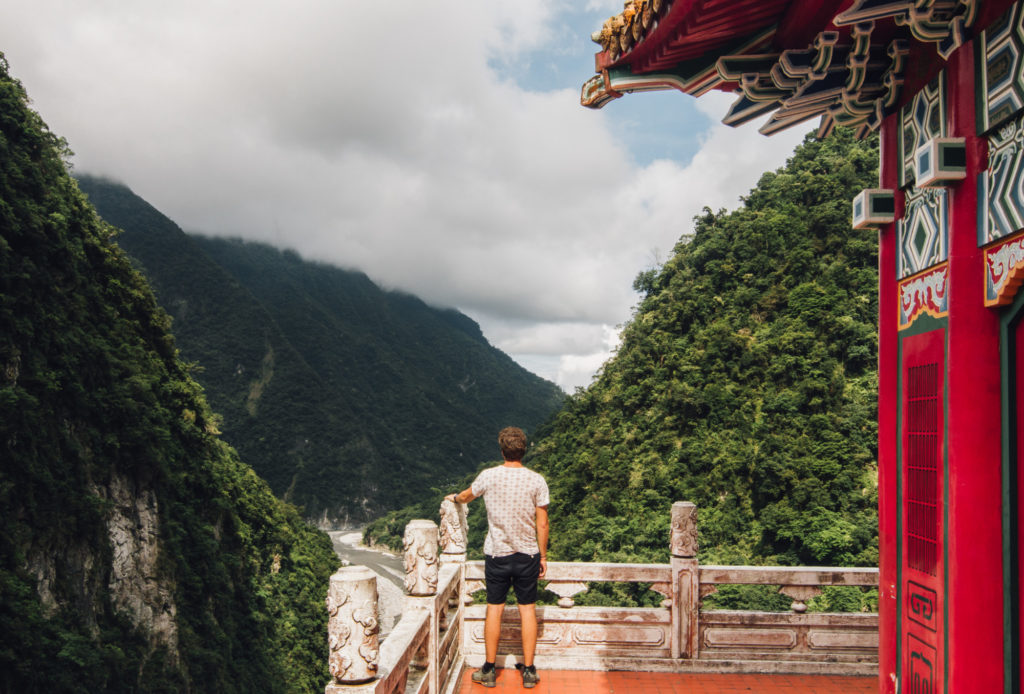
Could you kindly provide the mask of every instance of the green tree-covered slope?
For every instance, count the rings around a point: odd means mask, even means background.
[[[459,477],[494,455],[493,439],[501,427],[514,423],[533,431],[564,399],[557,387],[529,373],[487,343],[476,324],[458,311],[437,309],[408,294],[383,291],[363,274],[301,260],[296,254],[255,243],[190,236],[123,185],[83,175],[79,183],[105,220],[126,230],[117,241],[137,260],[174,322],[174,331],[184,357],[201,365],[196,377],[202,383],[215,410],[223,416],[223,434],[280,496],[304,507],[306,516],[334,521],[364,520],[385,510],[416,502],[426,486]]]
[[[825,141],[805,140],[782,170],[765,174],[735,212],[705,210],[662,268],[641,273],[634,284],[643,298],[622,334],[622,344],[590,387],[571,396],[563,409],[538,432],[525,462],[546,475],[551,491],[551,557],[558,560],[667,561],[671,502],[685,499],[698,504],[702,562],[773,562],[797,564],[877,564],[876,363],[877,268],[875,235],[849,228],[849,199],[877,181],[877,142],[856,142],[840,130]],[[472,474],[419,504],[388,514],[367,526],[366,541],[400,548],[404,523],[415,517],[435,517],[443,495],[469,485]],[[470,511],[470,551],[479,550],[487,523],[480,507]],[[770,598],[748,596],[720,605],[773,610]],[[851,609],[861,609],[857,595]]]
[[[737,211],[704,212],[661,269],[639,274],[635,285],[643,297],[622,335],[622,344],[591,387],[574,395],[544,431],[527,462],[546,475],[552,492],[552,555],[560,559],[660,559],[666,558],[670,504],[685,499],[699,504],[702,558],[727,562],[770,560],[802,564],[871,564],[877,562],[876,363],[877,268],[875,234],[850,229],[849,200],[877,181],[876,141],[857,142],[846,132],[837,132],[824,141],[805,140],[782,170],[765,174]]]
[[[116,230],[101,221],[66,171],[63,145],[28,106],[28,98],[0,55],[0,569],[0,692],[315,692],[326,682],[326,615],[323,605],[328,579],[337,563],[327,536],[306,526],[295,509],[276,499],[266,484],[217,435],[217,422],[189,368],[178,357],[168,316],[158,307],[152,291],[113,239]]]

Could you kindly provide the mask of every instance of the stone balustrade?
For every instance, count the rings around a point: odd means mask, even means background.
[[[537,666],[542,669],[634,670],[634,671],[876,674],[878,661],[878,615],[874,613],[824,613],[807,611],[807,602],[828,586],[878,587],[878,570],[870,568],[699,565],[697,560],[697,510],[693,503],[677,502],[673,507],[669,544],[671,561],[667,564],[549,563],[543,585],[558,597],[557,606],[538,605]],[[405,529],[406,603],[402,618],[377,651],[365,613],[328,596],[331,679],[325,693],[450,694],[464,664],[475,667],[484,659],[483,625],[486,605],[472,603],[474,592],[484,587],[483,561],[466,561],[466,509],[445,500],[441,509],[440,529],[431,520],[414,520]],[[792,600],[791,612],[702,609],[702,600],[723,585],[772,585]],[[575,603],[594,583],[641,583],[662,597],[658,607],[583,606]],[[505,608],[498,654],[503,667],[512,667],[521,648],[518,611],[513,607]],[[376,657],[372,666],[363,658],[363,671],[351,666],[356,656],[339,656],[341,646],[353,642],[357,635],[365,644],[360,652]],[[350,567],[332,577],[332,592],[336,583],[366,578]]]

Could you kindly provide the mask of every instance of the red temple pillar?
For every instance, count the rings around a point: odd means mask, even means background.
[[[891,223],[879,229],[879,395],[878,399],[879,441],[879,553],[880,557],[879,598],[880,627],[879,640],[879,694],[896,694],[898,641],[897,603],[898,591],[898,536],[900,507],[897,483],[898,470],[897,445],[898,428],[897,423],[898,324],[897,258],[896,223]],[[880,139],[880,188],[892,190],[898,189],[897,175],[899,124],[897,116],[889,116],[882,125]],[[896,195],[896,217],[903,216],[902,196]]]
[[[975,120],[976,94],[974,46],[970,44],[953,53],[946,67],[950,136],[966,138],[967,178],[950,189],[949,315],[948,328],[948,410],[947,550],[946,576],[948,692],[1003,692],[1003,632],[1002,489],[1000,320],[997,312],[985,306],[985,260],[978,241],[977,175],[988,165],[985,139],[977,137]]]

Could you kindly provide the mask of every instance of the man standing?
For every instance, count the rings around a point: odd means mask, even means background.
[[[520,428],[507,427],[498,434],[504,463],[481,472],[467,490],[446,497],[456,503],[467,503],[478,497],[484,497],[488,518],[488,533],[484,544],[487,605],[485,624],[485,641],[486,661],[481,669],[472,675],[473,681],[495,688],[497,675],[495,666],[502,616],[508,591],[511,586],[515,592],[522,630],[523,662],[517,665],[521,673],[524,687],[533,688],[539,680],[533,661],[537,636],[536,602],[538,579],[545,574],[549,527],[547,510],[549,495],[547,484],[541,475],[524,467],[521,462],[526,450],[526,437]]]

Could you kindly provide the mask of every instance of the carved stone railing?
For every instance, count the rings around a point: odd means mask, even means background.
[[[829,586],[878,587],[878,569],[817,567],[700,566],[697,561],[696,506],[685,501],[673,504],[669,564],[548,563],[545,588],[558,596],[558,606],[537,606],[538,636],[535,660],[540,668],[687,672],[720,672],[873,674],[877,673],[878,614],[808,612],[806,602]],[[483,626],[487,606],[473,603],[472,593],[484,587],[483,561],[466,561],[465,507],[445,501],[441,509],[441,531],[432,521],[411,521],[405,534],[406,601],[402,619],[380,647],[373,681],[346,681],[336,676],[337,648],[345,633],[338,620],[347,613],[328,598],[332,679],[325,694],[352,692],[428,694],[452,693],[464,662],[477,666],[484,656]],[[702,609],[702,599],[726,584],[771,585],[793,600],[790,613]],[[662,596],[659,607],[601,607],[576,605],[576,598],[596,582],[641,583]],[[505,608],[499,646],[499,666],[511,667],[521,650],[518,610]],[[367,626],[349,625],[350,634],[367,632]]]

